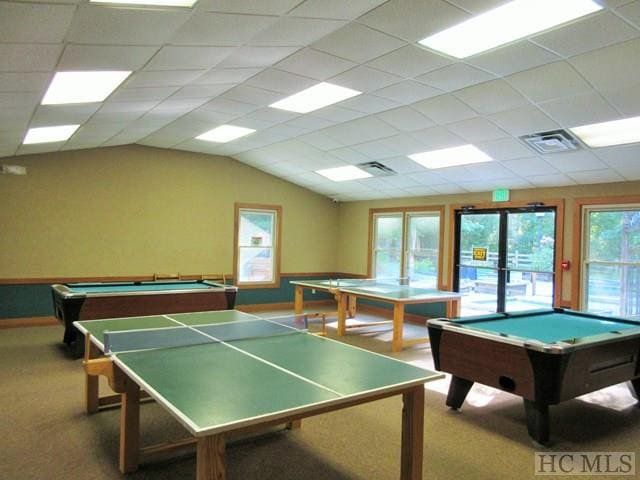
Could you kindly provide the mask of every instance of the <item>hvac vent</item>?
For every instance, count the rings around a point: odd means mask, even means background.
[[[375,177],[384,176],[395,175],[397,172],[381,163],[376,161],[372,161],[355,165],[359,168],[367,172]]]
[[[532,134],[518,137],[538,153],[545,154],[558,153],[577,150],[581,147],[576,139],[565,130],[557,130],[553,131]]]

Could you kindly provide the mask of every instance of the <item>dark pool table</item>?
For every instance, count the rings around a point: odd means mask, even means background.
[[[158,280],[154,281],[137,281],[94,283],[72,283],[51,285],[55,315],[65,327],[63,341],[68,344],[76,344],[76,353],[81,354],[84,343],[80,341],[76,342],[77,331],[73,325],[73,321],[108,318],[191,312],[198,311],[235,309],[237,287],[204,280]]]
[[[563,309],[552,309],[461,318],[453,320],[435,319],[427,321],[435,368],[453,375],[445,404],[455,409],[461,407],[473,383],[478,382],[523,397],[529,435],[542,445],[549,441],[550,421],[549,406],[615,384],[629,381],[637,399],[640,394],[640,322]]]

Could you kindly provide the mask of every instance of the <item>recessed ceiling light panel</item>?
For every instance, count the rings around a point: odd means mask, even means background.
[[[640,142],[640,116],[620,120],[582,126],[572,128],[569,130],[582,140],[587,146],[595,148]]]
[[[493,159],[473,145],[465,145],[463,146],[450,148],[414,154],[407,156],[411,159],[429,169],[435,169],[479,163],[492,161]]]
[[[361,94],[361,92],[329,83],[323,82],[281,100],[270,105],[270,107],[300,113],[307,113]]]
[[[130,71],[99,71],[83,72],[76,71],[72,72],[58,72],[54,77],[42,101],[42,105],[86,103],[100,102],[106,99],[131,73]]]
[[[315,172],[333,181],[338,182],[372,177],[371,174],[352,165],[348,166],[340,167],[319,170]]]
[[[196,137],[196,139],[219,143],[226,143],[250,134],[256,131],[253,129],[230,125],[222,125],[206,132]]]
[[[597,11],[604,8],[594,0],[515,0],[501,6],[474,17],[459,24],[423,39],[419,43],[434,50],[439,51],[457,58],[464,58],[548,29]]]
[[[61,125],[63,126],[41,127],[33,128],[29,129],[23,141],[23,144],[34,144],[56,142],[65,141],[72,136],[74,132],[78,129],[80,125]]]

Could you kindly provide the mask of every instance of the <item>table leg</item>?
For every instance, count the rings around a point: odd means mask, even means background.
[[[297,285],[295,286],[294,299],[294,313],[299,314],[303,313],[303,293],[304,291],[302,286]]]
[[[140,433],[139,429],[140,409],[140,390],[139,386],[129,379],[125,377],[124,382],[124,388],[121,396],[122,400],[120,423],[120,471],[123,473],[129,473],[137,470],[139,463],[139,445]]]
[[[404,303],[394,303],[393,312],[393,327],[392,350],[393,352],[397,352],[402,351],[403,347],[403,333],[404,311]]]
[[[90,414],[98,412],[99,406],[99,376],[89,375],[85,370],[85,404],[87,413]],[[90,341],[90,335],[86,334],[84,341],[84,358],[85,362],[100,357],[100,350]],[[79,337],[77,341],[80,341]]]
[[[355,318],[356,314],[357,306],[357,297],[353,295],[349,295],[348,302],[348,314],[349,318]]]
[[[409,391],[403,394],[402,433],[401,460],[401,480],[422,480],[424,420],[424,402],[425,390],[423,384],[413,388]]]
[[[225,443],[224,435],[220,434],[198,438],[197,443],[197,480],[226,480]]]
[[[525,399],[523,399],[525,410],[527,426],[528,432],[531,438],[541,444],[545,444],[549,441],[550,425],[549,405]]]
[[[460,317],[461,311],[461,303],[460,299],[454,299],[446,302],[446,318],[455,318]]]
[[[337,292],[335,295],[338,307],[338,317],[337,334],[340,336],[344,336],[346,333],[346,321],[347,317],[348,303],[349,295],[342,294]]]

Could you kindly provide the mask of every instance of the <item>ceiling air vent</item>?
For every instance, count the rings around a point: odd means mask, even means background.
[[[359,168],[367,172],[375,177],[384,176],[395,175],[397,172],[381,163],[376,161],[368,162],[355,165]]]
[[[577,150],[581,147],[578,142],[571,134],[564,130],[555,130],[553,131],[545,132],[526,135],[518,137],[530,147],[538,153],[545,154],[559,153]]]

